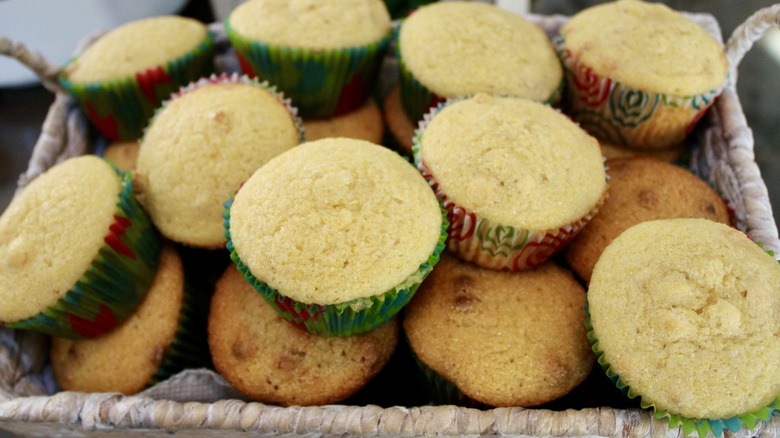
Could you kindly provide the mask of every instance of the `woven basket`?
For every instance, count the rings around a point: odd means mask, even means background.
[[[37,436],[116,436],[120,434],[169,435],[172,431],[181,436],[244,436],[247,432],[284,435],[363,435],[368,436],[453,435],[602,436],[681,436],[681,429],[669,429],[666,420],[654,419],[649,411],[608,407],[560,410],[508,408],[482,410],[452,406],[388,407],[343,405],[283,408],[245,401],[220,375],[208,370],[187,370],[134,396],[106,393],[57,392],[47,361],[48,345],[46,336],[0,328],[0,429]],[[736,214],[736,225],[770,250],[780,254],[780,243],[766,188],[754,159],[753,140],[736,93],[737,66],[744,55],[769,27],[780,23],[780,4],[757,12],[736,30],[726,46],[731,68],[731,82],[695,132],[696,139],[691,162],[692,170],[717,188],[730,203]],[[36,72],[46,87],[56,94],[26,171],[19,179],[19,189],[56,162],[92,151],[87,122],[72,100],[64,94],[54,79],[58,70],[17,43],[0,37],[0,53],[16,58]],[[221,25],[212,24],[218,43],[217,67],[224,71],[235,71],[237,66]],[[780,436],[780,414],[776,413],[769,422],[759,424],[752,432],[742,429],[737,435]],[[552,35],[568,19],[562,16],[534,16],[530,17]],[[718,39],[722,40],[716,20],[709,14],[688,14],[690,18],[703,26]],[[388,57],[380,85],[380,93],[387,90],[396,80],[392,58]]]

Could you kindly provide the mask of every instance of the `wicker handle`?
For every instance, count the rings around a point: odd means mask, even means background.
[[[48,63],[44,57],[39,53],[32,53],[26,46],[19,42],[10,39],[6,37],[0,36],[0,54],[13,58],[17,60],[32,70],[38,77],[45,88],[55,93],[62,91],[57,79],[57,75],[59,71],[59,67]]]
[[[726,55],[730,66],[731,86],[735,86],[737,79],[737,69],[745,54],[750,50],[754,43],[760,39],[770,27],[780,26],[780,3],[775,5],[758,10],[734,30],[726,45]]]

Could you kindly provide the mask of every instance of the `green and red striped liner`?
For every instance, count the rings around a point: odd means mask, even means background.
[[[450,227],[448,231],[447,247],[450,252],[460,258],[490,269],[516,271],[532,269],[541,265],[553,255],[564,248],[591,219],[598,211],[606,200],[606,194],[602,195],[599,201],[586,215],[575,221],[555,229],[535,230],[500,223],[475,213],[465,206],[455,203],[440,186],[433,173],[422,160],[420,145],[425,130],[437,113],[446,106],[466,98],[460,97],[443,102],[426,114],[415,132],[413,143],[414,162],[436,194],[446,211]]]
[[[727,81],[719,87],[700,94],[687,96],[678,96],[636,89],[593,71],[593,69],[580,61],[576,55],[567,48],[563,37],[559,35],[553,40],[563,65],[566,84],[566,94],[563,101],[567,114],[584,129],[601,140],[638,149],[660,149],[678,146],[692,130],[723,90]]]
[[[233,198],[225,203],[224,224],[226,230],[227,246],[231,259],[245,278],[283,318],[294,325],[311,333],[326,336],[349,336],[367,332],[379,326],[393,317],[410,301],[422,282],[432,270],[444,249],[448,225],[445,214],[442,210],[442,221],[440,237],[431,255],[405,280],[391,289],[375,296],[357,299],[342,303],[327,305],[301,303],[285,296],[254,276],[248,267],[244,264],[232,243],[230,232],[230,210],[233,203]]]
[[[302,117],[324,117],[346,113],[355,110],[364,104],[372,92],[379,73],[381,63],[391,38],[391,32],[377,42],[368,45],[331,49],[312,49],[296,48],[266,44],[243,36],[231,26],[229,19],[225,21],[225,28],[231,44],[235,51],[242,71],[249,76],[266,80],[285,94],[299,110]]]
[[[122,190],[118,195],[117,210],[114,215],[114,220],[104,238],[105,245],[101,248],[89,268],[66,294],[54,304],[37,315],[18,321],[4,323],[7,328],[30,330],[64,338],[76,339],[97,337],[111,331],[128,317],[147,293],[158,266],[161,243],[161,239],[147,215],[135,200],[130,172],[123,174],[114,168],[122,176]]]
[[[121,79],[84,83],[73,82],[62,73],[58,79],[60,84],[75,100],[93,124],[108,141],[120,141],[135,140],[141,137],[148,122],[157,107],[174,92],[183,86],[203,76],[207,76],[214,71],[213,55],[215,50],[213,33],[209,31],[206,38],[193,50],[161,66],[157,66]]]

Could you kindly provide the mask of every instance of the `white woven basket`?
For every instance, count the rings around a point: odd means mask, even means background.
[[[55,392],[56,386],[46,365],[48,349],[47,337],[33,333],[0,329],[0,429],[33,436],[114,436],[127,434],[197,436],[242,436],[248,434],[375,436],[447,435],[604,436],[681,436],[681,429],[669,429],[665,420],[654,419],[649,411],[606,407],[560,411],[518,408],[474,409],[451,406],[390,407],[366,406],[279,407],[243,401],[235,390],[216,373],[206,370],[187,370],[135,396],[106,393]],[[780,254],[780,243],[766,188],[754,159],[753,140],[736,93],[737,66],[744,55],[769,27],[780,23],[780,4],[757,12],[736,30],[725,47],[731,66],[731,82],[701,123],[692,159],[692,170],[716,187],[736,210],[736,226],[767,248]],[[22,45],[0,37],[0,53],[16,58],[36,72],[46,87],[56,94],[26,171],[19,179],[20,190],[31,180],[58,161],[91,151],[86,119],[55,82],[57,68],[48,65],[43,59],[28,52]],[[234,72],[236,64],[220,24],[212,24],[218,40],[217,68]],[[736,436],[780,436],[780,414],[776,413],[769,422],[762,423],[752,432],[742,429]],[[560,16],[529,16],[552,35],[568,18]],[[717,22],[709,14],[689,14],[690,18],[703,26],[718,39],[722,40]],[[388,57],[380,88],[385,91],[396,79],[392,58]]]

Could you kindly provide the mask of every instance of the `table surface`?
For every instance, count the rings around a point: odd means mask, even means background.
[[[777,79],[780,68],[780,58],[771,56],[766,44],[758,43],[747,55],[740,65],[739,72],[738,91],[748,123],[754,134],[756,159],[767,186],[776,219],[780,214],[780,111],[776,106],[780,99],[780,83]],[[18,177],[25,169],[47,111],[53,100],[52,94],[40,86],[30,86],[22,88],[0,88],[0,211],[4,210],[12,198]],[[728,36],[737,25],[760,7],[769,6],[773,2],[764,0],[752,0],[736,2],[725,0],[667,0],[670,6],[683,10],[712,13],[720,23],[724,35]],[[560,13],[569,15],[594,2],[594,0],[547,0],[532,3],[532,12],[546,14]],[[206,20],[213,19],[203,8],[203,2],[193,1],[182,14]]]

